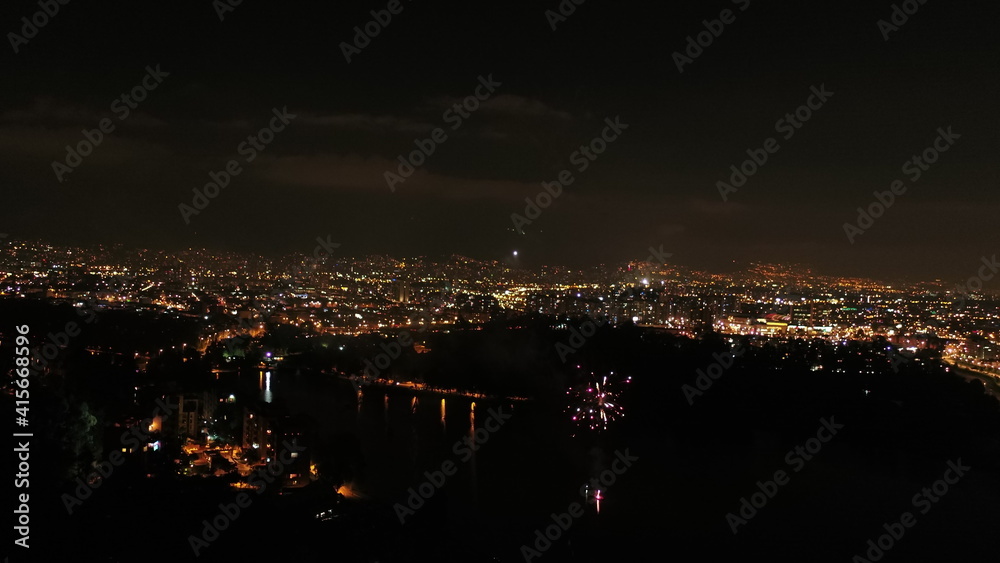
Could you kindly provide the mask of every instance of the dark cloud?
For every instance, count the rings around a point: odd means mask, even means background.
[[[13,235],[52,238],[65,242],[123,242],[172,248],[193,245],[286,252],[328,233],[354,253],[431,254],[458,252],[490,259],[518,247],[525,263],[560,262],[590,263],[645,256],[657,244],[692,266],[719,267],[755,260],[801,262],[835,273],[963,277],[998,242],[991,224],[998,206],[996,41],[992,39],[997,6],[928,3],[886,42],[875,22],[891,14],[891,4],[853,2],[791,7],[754,1],[680,74],[671,56],[732,2],[672,4],[655,16],[641,3],[585,3],[553,32],[543,14],[558,3],[405,5],[404,10],[347,64],[340,48],[379,6],[368,3],[242,3],[221,22],[209,3],[186,6],[163,2],[126,7],[69,3],[29,42],[3,54],[9,87],[0,92],[0,196],[0,229]],[[951,126],[964,136],[853,245],[842,226],[900,175],[903,163],[932,143],[938,127]],[[286,107],[297,116],[190,226],[184,224],[176,207],[234,157],[241,142],[267,125],[273,108]],[[725,203],[715,185],[767,138],[776,136],[775,122],[807,101],[811,87],[824,84],[836,94]],[[575,182],[520,236],[510,218],[565,168],[574,172]],[[62,184],[51,166],[105,117],[117,126]],[[449,137],[394,193],[388,189],[384,175],[440,126]],[[571,161],[573,153],[600,133],[605,118],[619,116],[630,128],[582,173]],[[171,75],[125,119],[118,119],[110,105],[158,63]],[[492,76],[503,85],[454,129],[444,112],[474,93],[480,76]],[[1,8],[9,30],[38,7],[32,2],[13,2]]]

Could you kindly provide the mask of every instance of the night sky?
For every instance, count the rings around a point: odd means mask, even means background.
[[[757,261],[807,264],[826,274],[965,279],[998,250],[995,218],[1000,205],[996,4],[929,0],[886,41],[876,22],[892,17],[891,2],[776,3],[753,0],[651,4],[587,0],[553,30],[544,12],[559,2],[401,2],[402,9],[348,64],[341,47],[388,2],[244,2],[219,18],[212,2],[87,3],[69,2],[14,53],[9,34],[3,50],[4,87],[0,96],[0,233],[61,243],[121,243],[171,249],[192,247],[268,252],[311,251],[317,236],[330,236],[346,255],[382,253],[398,256],[452,254],[499,260],[517,249],[525,264],[588,265],[643,257],[660,245],[680,264],[724,272]],[[413,176],[390,191],[383,174],[440,126],[448,136]],[[898,178],[909,188],[853,245],[842,228]],[[510,217],[566,168],[575,181],[519,235]],[[715,185],[772,136],[781,148],[726,202]],[[187,225],[178,208],[233,158],[243,170]],[[680,73],[672,56],[726,8],[736,19]],[[51,166],[106,117],[115,127],[60,183]],[[962,136],[914,183],[901,171],[904,162],[933,144],[942,126]],[[629,127],[582,173],[570,157],[617,116]],[[296,116],[250,163],[237,147],[283,107]],[[774,129],[777,121],[806,102],[814,85],[834,93],[787,141]],[[111,105],[157,65],[168,74],[125,119]],[[455,129],[444,113],[490,76],[501,85]],[[40,10],[35,2],[4,2],[3,31],[21,34],[22,18]]]

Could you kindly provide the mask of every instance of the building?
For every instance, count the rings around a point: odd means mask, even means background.
[[[301,418],[288,416],[277,420],[277,429],[275,433],[278,437],[276,445],[274,449],[284,465],[284,475],[283,488],[298,488],[306,486],[312,482],[311,471],[311,450],[308,439],[305,433],[306,423]],[[292,451],[286,451],[290,445]],[[291,458],[290,464],[286,461]]]
[[[244,408],[243,425],[243,435],[242,446],[244,450],[255,449],[260,450],[261,455],[261,459],[266,459],[273,447],[272,439],[273,431],[271,424],[267,417],[254,409]]]
[[[790,324],[794,326],[811,327],[815,325],[812,303],[796,303],[789,306]]]
[[[207,422],[214,414],[215,402],[211,393],[194,393],[180,394],[176,396],[177,412],[164,420],[165,429],[172,437],[189,438],[196,440],[207,438],[208,428]]]
[[[407,304],[411,302],[412,292],[409,282],[405,280],[397,280],[395,287],[395,299],[398,303]]]
[[[977,335],[973,335],[967,339],[965,345],[968,356],[974,359],[982,361],[992,362],[1000,360],[1000,346],[983,337]]]

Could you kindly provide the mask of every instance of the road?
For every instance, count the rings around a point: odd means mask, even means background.
[[[986,393],[1000,401],[1000,377],[984,370],[981,370],[965,362],[961,362],[961,368],[958,361],[947,358],[945,362],[955,374],[969,381],[974,380],[983,381]]]

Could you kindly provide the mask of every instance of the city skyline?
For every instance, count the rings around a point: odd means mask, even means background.
[[[301,259],[309,263],[361,263],[370,258],[393,260],[403,263],[410,261],[445,262],[452,259],[471,260],[486,264],[494,264],[515,271],[539,273],[552,270],[582,274],[602,272],[606,273],[635,264],[669,265],[673,268],[700,275],[736,276],[747,273],[758,267],[770,267],[784,269],[791,275],[830,279],[855,279],[886,284],[938,285],[945,292],[963,289],[970,278],[979,278],[979,286],[968,293],[996,294],[996,290],[990,287],[994,272],[1000,265],[995,255],[981,257],[964,276],[951,279],[913,276],[880,277],[868,275],[850,275],[833,271],[822,271],[809,263],[755,262],[732,262],[729,267],[712,270],[697,268],[677,259],[663,248],[649,247],[646,258],[639,258],[639,252],[632,257],[610,262],[579,263],[572,265],[560,263],[530,263],[516,250],[505,256],[495,257],[466,256],[456,253],[405,255],[395,255],[386,252],[354,254],[328,237],[318,237],[308,243],[313,245],[311,249],[269,253],[230,249],[224,251],[208,248],[143,248],[122,243],[85,245],[57,244],[43,240],[22,240],[8,237],[3,241],[10,246],[23,246],[35,251],[46,248],[63,252],[70,249],[102,251],[132,261],[151,252],[160,256],[193,253],[208,261],[215,259],[228,260],[234,256],[278,265],[287,264],[289,260]],[[76,261],[84,262],[78,255]]]
[[[10,418],[11,560],[160,561],[236,560],[507,563],[667,560],[808,562],[995,561],[1000,486],[1000,170],[998,4],[902,0],[791,4],[746,0],[664,3],[552,0],[488,3],[415,1],[90,3],[70,0],[16,0],[0,5],[4,88],[0,90],[0,400]]]

